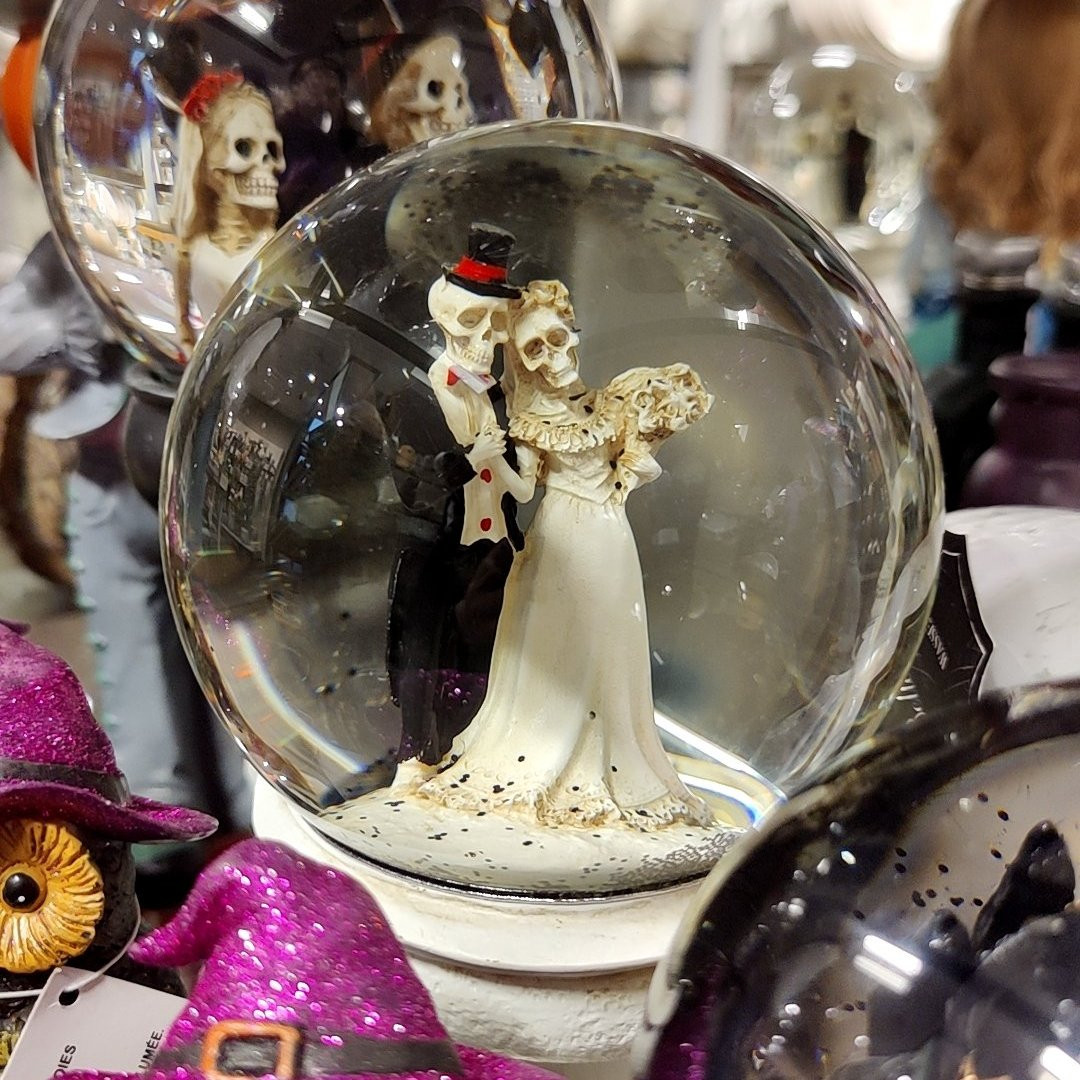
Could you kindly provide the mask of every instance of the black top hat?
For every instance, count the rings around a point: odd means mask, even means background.
[[[461,257],[455,266],[444,268],[445,278],[473,293],[486,296],[516,298],[520,296],[522,289],[507,282],[507,265],[516,238],[510,232],[493,225],[473,222],[470,226],[468,240],[468,254]]]

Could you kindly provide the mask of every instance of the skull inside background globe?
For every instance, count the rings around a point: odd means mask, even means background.
[[[330,187],[389,151],[463,127],[500,120],[571,116],[613,118],[616,114],[615,75],[584,0],[511,4],[486,0],[178,0],[170,4],[128,0],[64,0],[49,27],[35,102],[37,152],[53,224],[77,273],[117,332],[140,357],[174,380],[225,289],[276,227]],[[222,81],[241,80],[247,98],[214,115],[237,88],[222,89]],[[253,215],[251,193],[261,196]]]
[[[731,166],[661,137],[612,125],[552,121],[464,132],[376,164],[300,214],[262,253],[257,272],[231,293],[182,386],[171,425],[163,496],[166,575],[183,637],[206,690],[259,769],[339,842],[369,859],[454,885],[543,894],[596,894],[669,884],[701,873],[727,833],[746,827],[783,789],[881,717],[907,667],[932,595],[941,532],[940,475],[927,406],[897,330],[869,286],[835,242],[785,202]],[[514,575],[567,482],[554,476],[550,447],[531,499],[479,517],[504,527],[505,539],[465,543],[470,485],[485,482],[476,446],[455,432],[445,392],[468,382],[519,473],[545,436],[514,425],[515,386],[507,385],[512,340],[523,358],[518,379],[545,378],[544,405],[597,413],[576,429],[586,449],[600,441],[610,409],[664,397],[674,437],[640,467],[649,481],[623,500],[637,555],[608,552],[548,638],[563,663],[549,662],[552,699],[565,692],[559,675],[607,663],[603,629],[583,634],[584,604],[601,603],[617,569],[639,561],[633,615],[647,625],[652,722],[639,740],[659,739],[682,806],[679,847],[644,813],[639,836],[622,835],[633,858],[601,852],[612,836],[562,803],[568,828],[502,813],[548,732],[523,723],[499,742],[507,768],[466,822],[416,811],[413,782],[435,769],[449,791],[471,780],[446,771],[483,709]],[[598,488],[634,471],[615,452]],[[568,575],[581,556],[571,527],[562,531]],[[462,294],[510,295],[510,327],[494,301],[462,298]],[[516,614],[551,609],[550,597],[531,596]],[[587,747],[591,710],[578,724]]]
[[[926,718],[866,746],[799,793],[706,882],[680,930],[675,949],[653,976],[646,1028],[639,1039],[637,1075],[654,1080],[795,1076],[809,1080],[950,1080],[957,1077],[1070,1077],[1080,1054],[1080,921],[1075,902],[1078,819],[1073,792],[1080,751],[1080,685],[1028,687]]]

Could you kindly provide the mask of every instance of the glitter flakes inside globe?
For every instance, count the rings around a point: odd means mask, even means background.
[[[789,784],[879,718],[903,675],[932,595],[941,528],[938,465],[925,401],[896,329],[846,254],[796,210],[727,164],[661,137],[612,125],[549,121],[465,132],[383,161],[308,208],[262,252],[257,269],[226,300],[214,332],[198,349],[172,415],[164,492],[166,575],[183,637],[206,690],[261,772],[296,801],[316,827],[363,858],[442,883],[536,895],[601,895],[667,885],[702,874]]]
[[[161,371],[175,377],[224,292],[274,230],[314,198],[383,154],[439,134],[490,121],[567,116],[613,118],[616,107],[614,75],[584,0],[509,4],[492,0],[180,0],[165,5],[118,0],[65,0],[57,9],[44,46],[41,81],[36,97],[38,158],[53,224],[77,272],[121,338]]]
[[[956,1077],[1069,1077],[1080,1053],[1080,919],[1074,902],[1080,825],[1073,794],[1080,751],[1080,683],[1023,689],[929,718],[865,746],[798,795],[707,882],[672,954],[653,978],[646,1032],[639,1038],[639,1076],[660,1080],[783,1076],[820,1080],[945,1080]]]

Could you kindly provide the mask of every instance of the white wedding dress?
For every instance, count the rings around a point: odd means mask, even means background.
[[[564,403],[562,413],[520,413],[511,419],[510,436],[538,451],[545,494],[507,579],[485,701],[436,772],[419,786],[418,794],[450,807],[523,813],[543,824],[601,825],[619,822],[646,830],[680,822],[705,826],[713,821],[705,804],[686,789],[662,748],[654,721],[647,619],[639,556],[624,506],[629,490],[660,473],[651,456],[631,473],[615,405],[605,406],[602,392]]]

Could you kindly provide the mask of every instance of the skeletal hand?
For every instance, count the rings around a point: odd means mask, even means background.
[[[501,458],[505,452],[505,432],[500,429],[486,429],[478,435],[472,447],[467,453],[468,459],[475,469],[494,458]]]
[[[631,490],[657,480],[662,473],[662,468],[643,443],[629,443],[618,460],[619,474],[626,490]]]

